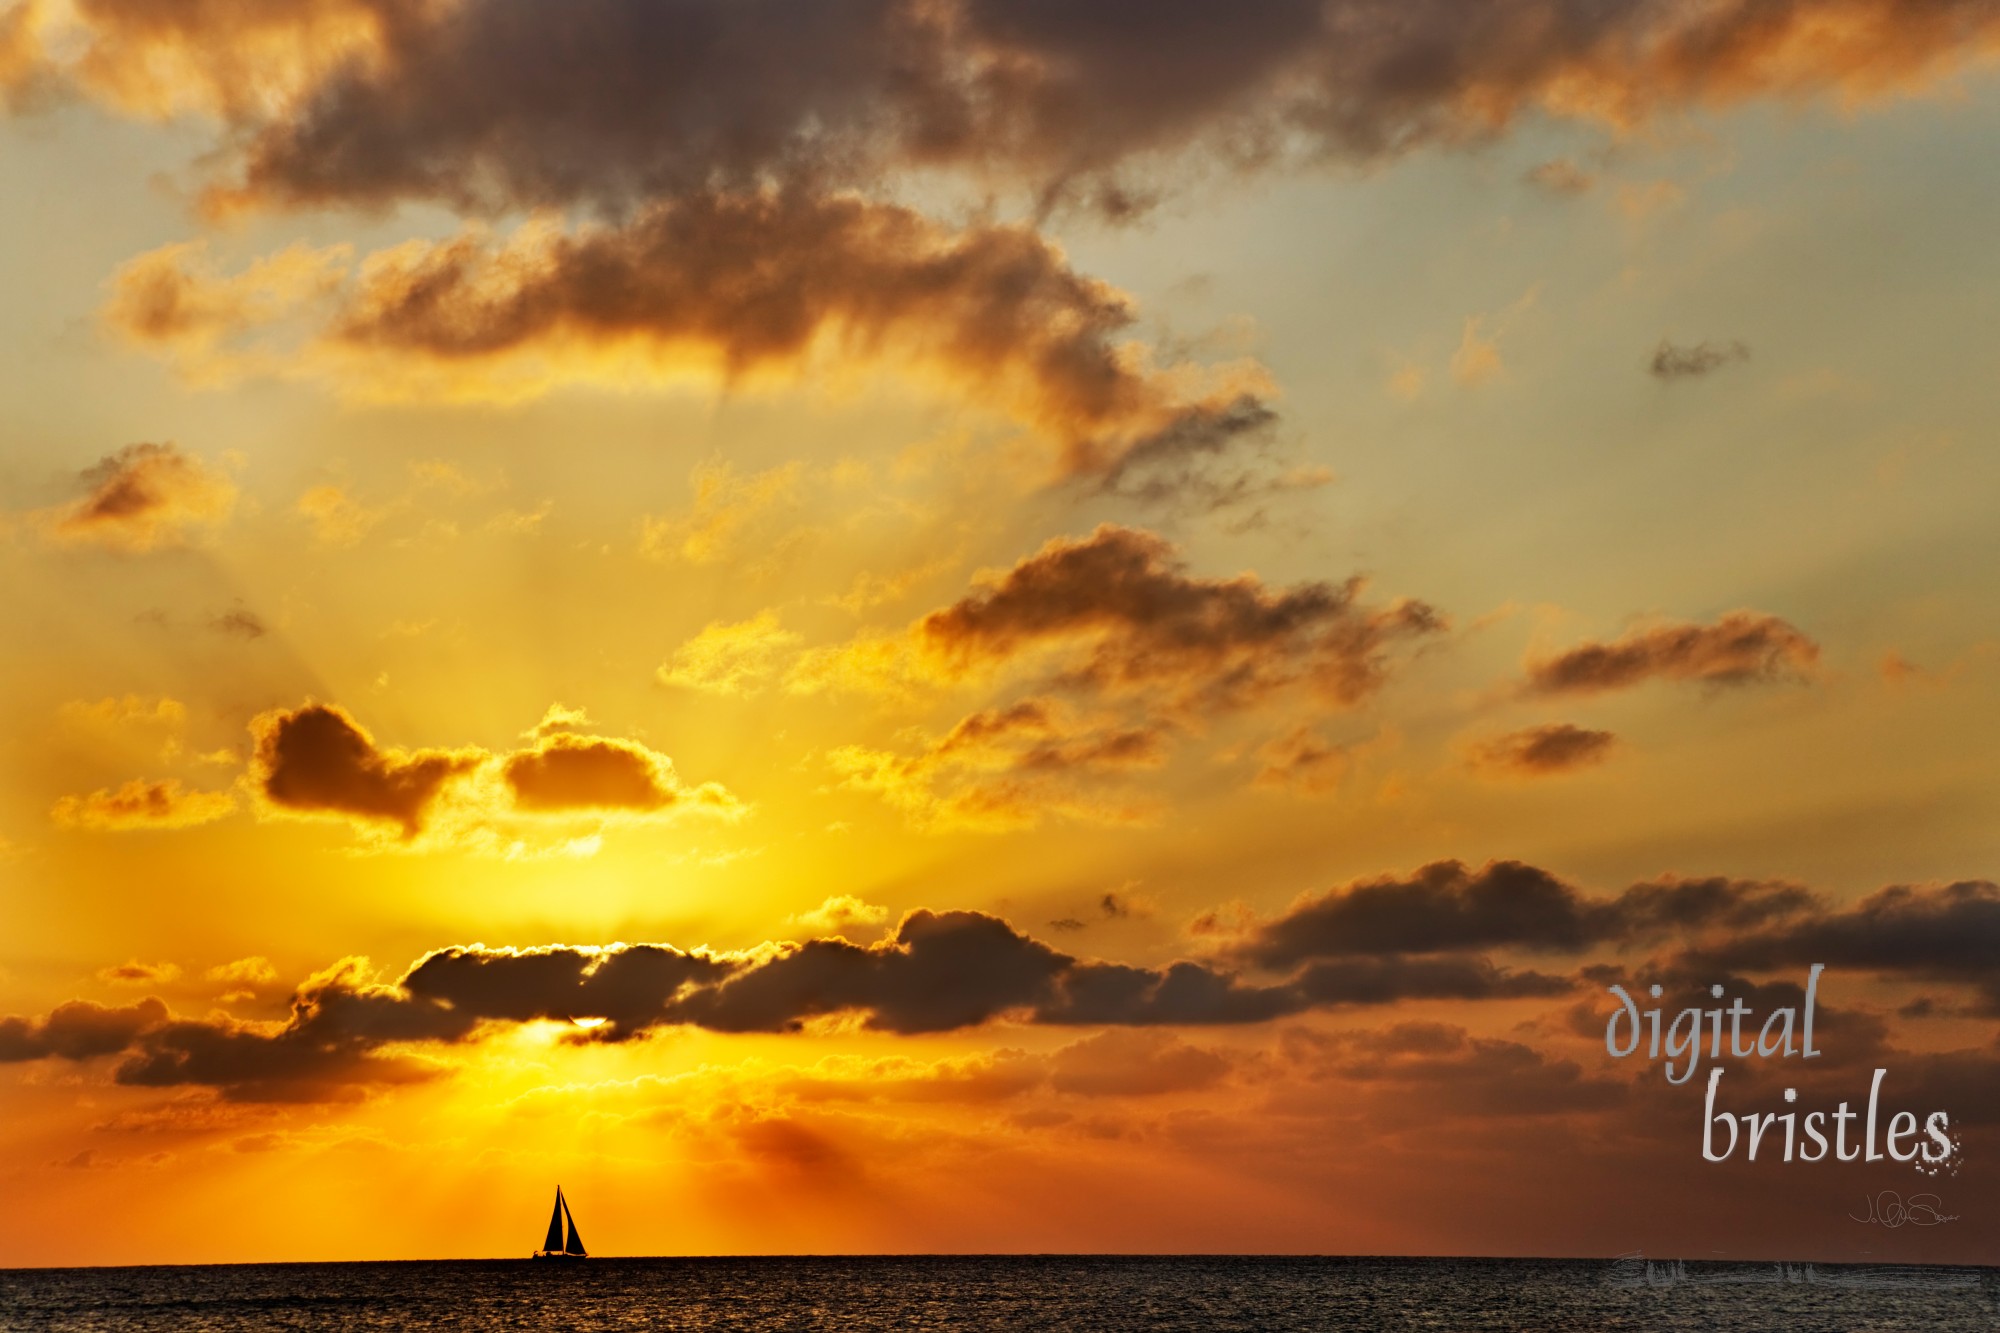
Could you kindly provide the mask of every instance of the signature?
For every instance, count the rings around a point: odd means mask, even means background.
[[[1911,1195],[1907,1201],[1897,1191],[1886,1190],[1864,1198],[1866,1216],[1849,1215],[1852,1220],[1866,1224],[1878,1224],[1890,1229],[1896,1229],[1908,1225],[1926,1227],[1957,1220],[1957,1215],[1942,1213],[1940,1196],[1928,1193]]]

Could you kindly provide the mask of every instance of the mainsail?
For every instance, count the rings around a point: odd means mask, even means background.
[[[562,1197],[559,1189],[558,1200],[564,1215],[568,1221],[568,1242],[563,1248],[566,1253],[583,1257],[586,1253],[573,1217],[569,1212],[566,1201]]]
[[[565,1204],[559,1187],[548,1230],[542,1247],[545,1252],[558,1252],[564,1249],[564,1236],[563,1221]]]

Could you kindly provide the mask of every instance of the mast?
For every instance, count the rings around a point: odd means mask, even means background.
[[[563,1250],[564,1243],[563,1220],[565,1206],[559,1186],[547,1233],[542,1247],[545,1252],[559,1252]]]
[[[564,1215],[568,1222],[568,1242],[564,1249],[565,1253],[578,1256],[585,1256],[586,1252],[575,1224],[573,1216],[569,1211],[566,1200],[562,1199],[559,1190],[558,1199]]]

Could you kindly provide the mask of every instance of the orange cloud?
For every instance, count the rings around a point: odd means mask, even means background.
[[[85,544],[134,552],[181,544],[198,530],[217,526],[229,517],[237,496],[236,486],[172,444],[141,443],[128,446],[80,474],[89,491],[79,501],[40,514],[48,539],[65,544]]]
[[[381,749],[353,718],[337,706],[309,704],[295,710],[279,710],[261,715],[250,724],[255,748],[251,774],[263,798],[276,808],[299,814],[336,816],[398,825],[406,838],[416,835],[445,784],[472,771],[486,760],[485,753],[474,749],[402,751]]]
[[[724,809],[736,808],[735,798],[714,783],[690,791],[681,785],[668,758],[635,742],[557,733],[545,736],[530,749],[509,754],[499,762],[499,771],[517,809],[540,813],[583,811],[657,812],[687,800]]]
[[[121,265],[109,280],[110,296],[100,314],[107,328],[130,343],[169,355],[182,373],[198,383],[222,383],[249,373],[274,373],[290,360],[281,347],[255,341],[264,331],[307,312],[336,293],[352,260],[351,246],[335,246],[317,250],[298,244],[252,263],[238,274],[225,274],[209,259],[204,242],[175,243],[145,253]]]
[[[1167,760],[1167,731],[1161,724],[1125,726],[1107,718],[1083,716],[1052,698],[1029,698],[1006,707],[971,714],[913,755],[850,746],[834,750],[828,760],[849,787],[878,792],[925,827],[996,830],[1029,827],[1048,819],[1107,824],[1147,823],[1158,814],[1157,803],[1105,786],[1104,779],[1162,766]]]
[[[1253,783],[1258,787],[1314,796],[1327,794],[1337,790],[1348,770],[1349,758],[1347,748],[1329,743],[1309,725],[1304,725],[1266,743],[1257,752],[1264,763]]]
[[[1469,761],[1476,770],[1497,777],[1533,778],[1571,771],[1604,762],[1616,740],[1612,732],[1580,728],[1568,723],[1552,723],[1524,729],[1475,743],[1468,752]]]
[[[109,985],[121,986],[161,985],[176,980],[180,974],[179,966],[171,963],[147,963],[134,959],[123,964],[103,969],[98,972],[98,979]]]

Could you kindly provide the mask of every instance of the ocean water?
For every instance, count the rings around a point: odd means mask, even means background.
[[[1527,1260],[1053,1256],[1019,1257],[596,1259],[574,1264],[478,1261],[0,1270],[0,1329],[11,1330],[855,1330],[1049,1330],[1064,1333],[1283,1333],[1288,1330],[1497,1330],[1563,1333],[1613,1329],[1831,1333],[1897,1329],[1934,1333],[2000,1329],[2000,1270],[1690,1265],[1687,1269],[1630,1262]]]

